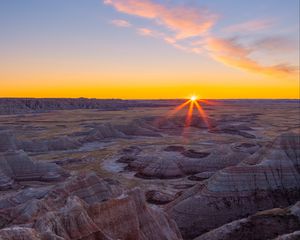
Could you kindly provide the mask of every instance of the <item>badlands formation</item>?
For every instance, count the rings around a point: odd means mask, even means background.
[[[299,103],[295,101],[221,101],[214,105],[202,105],[208,117],[204,122],[195,112],[191,119],[190,127],[186,127],[186,109],[170,116],[169,111],[178,105],[178,101],[140,101],[69,99],[0,99],[0,118],[0,239],[77,240],[177,240],[181,239],[208,240],[229,240],[300,239],[300,134]]]

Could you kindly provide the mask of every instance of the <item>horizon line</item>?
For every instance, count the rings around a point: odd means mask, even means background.
[[[0,99],[84,99],[103,100],[121,100],[126,101],[130,100],[143,101],[150,101],[169,100],[185,100],[189,98],[106,98],[86,97],[0,97]],[[213,100],[299,100],[300,102],[300,95],[299,98],[200,98],[198,99]]]

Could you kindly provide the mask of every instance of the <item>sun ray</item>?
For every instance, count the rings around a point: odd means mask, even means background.
[[[163,123],[183,109],[183,108],[188,107],[188,110],[186,114],[185,120],[183,127],[182,134],[185,135],[187,134],[187,131],[190,127],[192,122],[194,109],[195,107],[200,118],[205,124],[209,129],[211,126],[208,117],[203,108],[201,104],[202,103],[210,105],[219,105],[209,100],[199,99],[196,95],[192,95],[190,98],[173,109],[169,111],[163,117],[154,120],[154,125],[158,127]]]
[[[192,119],[193,114],[194,104],[195,101],[191,101],[189,107],[185,122],[185,126],[184,127],[185,129],[190,127],[190,126]]]
[[[195,105],[198,111],[200,117],[204,122],[209,129],[210,127],[210,123],[209,123],[207,115],[200,104],[196,101],[195,100]]]
[[[169,118],[170,118],[174,115],[180,111],[192,101],[190,100],[188,100],[178,106],[176,108],[171,110],[166,113],[166,115],[160,118],[155,119],[153,122],[154,126],[158,127],[161,124]]]
[[[187,100],[187,101],[181,104],[174,109],[167,113],[166,116],[168,118],[174,115],[181,110],[191,102],[191,100]]]
[[[199,99],[196,101],[201,102],[202,102],[208,105],[214,105],[212,106],[219,105],[219,103],[215,101],[209,100]]]

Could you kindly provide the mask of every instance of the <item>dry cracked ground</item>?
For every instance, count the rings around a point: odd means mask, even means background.
[[[0,115],[0,239],[49,240],[75,239],[80,240],[112,239],[133,240],[175,240],[182,239],[221,240],[300,239],[300,110],[299,101],[221,101],[213,105],[203,105],[209,125],[194,112],[189,129],[185,128],[186,110],[171,116],[168,112],[176,106],[177,102],[159,106],[153,104],[105,109],[76,109],[26,112],[26,108],[22,108],[22,114]]]

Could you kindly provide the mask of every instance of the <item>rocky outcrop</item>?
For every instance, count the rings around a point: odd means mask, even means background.
[[[104,201],[110,198],[113,198],[118,196],[123,192],[119,185],[117,181],[110,179],[102,179],[98,177],[95,173],[87,173],[89,174],[84,174],[72,177],[67,181],[61,183],[55,186],[51,192],[47,197],[47,201],[58,203],[62,203],[68,196],[76,196],[85,201],[86,203],[91,204]]]
[[[89,142],[102,140],[108,138],[116,138],[125,137],[124,133],[121,132],[116,129],[113,125],[109,123],[104,123],[106,124],[99,125],[97,126],[89,132],[87,136],[82,139],[83,142]]]
[[[6,201],[2,200],[1,206],[7,206],[0,211],[0,225],[5,228],[0,231],[0,239],[4,238],[8,236],[12,239],[17,239],[22,234],[27,237],[26,239],[55,239],[98,240],[132,239],[143,240],[151,239],[164,240],[177,240],[182,238],[175,223],[166,216],[160,209],[147,206],[144,195],[138,188],[127,192],[122,190],[118,182],[112,180],[99,178],[96,174],[90,173],[72,177],[63,183],[58,184],[48,189],[43,189],[43,194],[31,194],[31,197],[23,198],[12,196]],[[18,201],[10,205],[7,203],[16,198],[23,201]],[[26,228],[18,227],[17,226],[23,226],[26,225]],[[24,192],[29,191],[25,188]]]
[[[108,235],[115,239],[162,239],[181,239],[180,234],[174,222],[168,219],[162,211],[156,208],[147,207],[144,197],[141,191],[136,189],[122,196],[117,199],[105,202],[103,205],[96,205],[94,209],[93,216],[97,225]]]
[[[138,172],[136,174],[137,177],[148,178],[173,178],[182,177],[188,175],[195,174],[203,172],[212,171],[216,171],[226,167],[235,165],[241,161],[245,158],[251,154],[239,151],[234,151],[228,146],[220,146],[213,150],[209,153],[205,152],[201,152],[191,151],[185,156],[180,152],[176,151],[176,152],[165,151],[153,152],[151,156],[140,154],[130,161],[128,161],[128,165],[127,169]]]
[[[48,194],[48,193],[51,189],[52,186],[45,186],[47,187],[31,188],[27,188],[23,190],[9,196],[0,199],[0,210],[2,211],[6,209],[13,208],[24,203],[34,199],[41,199]]]
[[[19,151],[12,152],[0,153],[0,169],[1,167],[0,176],[1,176],[0,183],[1,181],[0,189],[4,189],[8,187],[12,181],[56,181],[62,179],[66,175],[64,171],[57,165],[53,163],[33,162],[23,150],[17,150]]]
[[[211,177],[205,183],[196,186],[184,193],[177,199],[168,205],[167,209],[171,217],[175,219],[181,231],[186,238],[193,238],[210,230],[218,227],[226,223],[246,216],[261,210],[282,206],[287,206],[292,204],[298,199],[300,199],[300,138],[299,134],[293,133],[287,133],[277,138],[273,143],[259,151],[235,166],[226,168],[219,171]]]
[[[33,162],[23,150],[16,150],[17,148],[15,143],[15,139],[13,135],[10,131],[0,131],[0,137],[1,141],[5,142],[4,139],[7,139],[6,144],[1,145],[0,158],[0,190],[11,188],[15,182],[26,181],[55,181],[60,180],[67,175],[59,166],[53,163]]]
[[[222,240],[243,239],[247,240],[260,239],[274,239],[272,238],[281,239],[288,239],[288,234],[290,238],[291,237],[296,235],[295,231],[300,230],[300,202],[289,208],[284,209],[278,208],[263,211],[255,214],[247,218],[245,218],[231,222],[198,237],[194,240]],[[286,235],[282,236],[278,237],[278,235]]]
[[[38,232],[46,234],[49,236],[56,236],[60,237],[64,239],[97,239],[97,238],[110,240],[111,239],[100,230],[91,218],[88,213],[88,205],[77,196],[67,197],[65,205],[61,208],[55,211],[51,211],[51,209],[40,217],[39,216],[34,224],[34,227]]]

